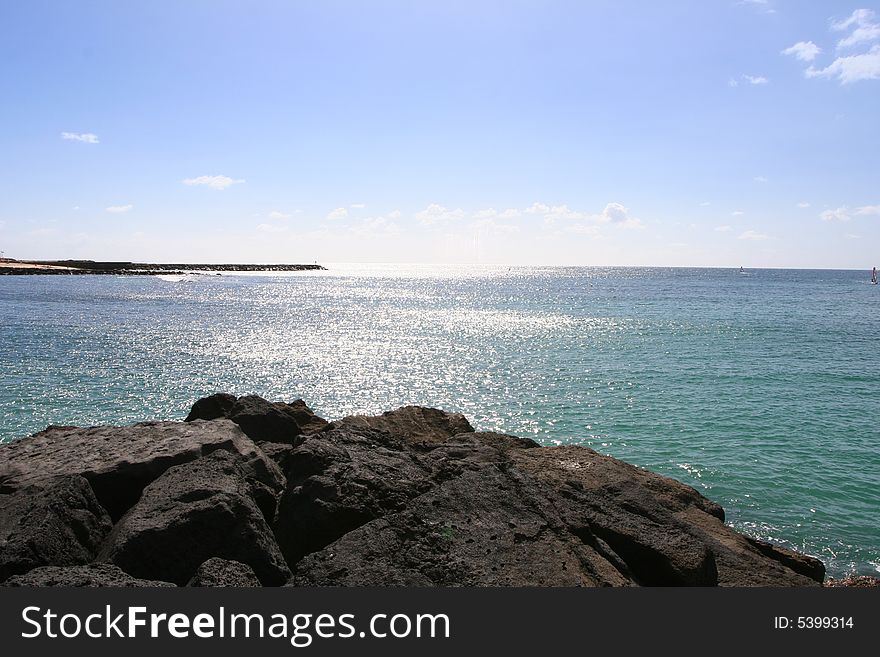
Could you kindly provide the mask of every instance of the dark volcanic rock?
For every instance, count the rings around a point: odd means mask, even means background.
[[[200,399],[195,402],[184,421],[189,422],[200,419],[205,420],[212,420],[222,418],[228,418],[231,411],[237,400],[234,395],[226,393],[217,393]]]
[[[761,553],[797,573],[821,583],[825,579],[826,570],[824,564],[818,559],[804,555],[779,545],[773,544],[748,537],[746,537],[749,543]]]
[[[301,440],[300,436],[317,432],[326,427],[327,421],[315,415],[301,399],[290,403],[270,402],[256,395],[244,396],[236,399],[233,395],[220,393],[201,399],[195,403],[186,419],[187,422],[199,419],[209,420],[224,417],[234,421],[252,440],[279,443],[298,444]]]
[[[445,443],[438,442],[437,434],[429,443],[418,439],[419,450],[411,448],[412,433],[394,433],[341,422],[341,426],[310,437],[302,444],[286,451],[272,450],[288,480],[288,487],[280,502],[275,531],[288,563],[294,563],[307,554],[322,548],[346,533],[374,519],[404,509],[409,502],[444,480],[462,474],[462,464],[503,463],[506,450],[539,447],[534,441],[488,432],[470,432],[447,437]],[[460,428],[455,416],[441,418],[442,426]],[[439,416],[431,409],[425,409],[433,423]]]
[[[268,523],[257,503],[266,485],[254,480],[249,463],[226,451],[219,451],[200,459],[170,468],[146,488],[137,504],[129,510],[114,528],[98,559],[116,563],[132,575],[166,580],[181,585],[189,581],[202,563],[213,556],[242,562],[251,567],[264,585],[278,585],[288,580],[289,572]]]
[[[608,544],[627,564],[639,583],[651,585],[803,586],[821,583],[825,567],[817,560],[804,556],[797,570],[791,568],[792,560],[781,552],[759,549],[756,543],[723,524],[723,510],[692,488],[674,480],[643,470],[583,447],[553,447],[536,450],[510,452],[513,465],[543,484],[546,492],[573,531],[580,534],[588,531]]]
[[[0,495],[31,485],[45,486],[60,476],[81,475],[88,480],[98,500],[116,520],[137,501],[143,488],[171,466],[190,461],[217,450],[233,452],[253,461],[255,470],[261,470],[268,482],[278,479],[277,469],[235,423],[220,419],[210,422],[148,422],[126,427],[103,426],[86,428],[54,427],[13,443],[0,446]]]
[[[620,572],[608,558],[570,532],[531,481],[485,462],[465,469],[460,476],[446,481],[411,502],[404,510],[370,522],[344,536],[323,550],[307,556],[297,564],[293,584],[303,586],[608,586],[632,585],[632,579]]]
[[[52,566],[36,568],[25,574],[12,577],[5,582],[2,586],[17,587],[175,587],[172,583],[161,581],[138,579],[127,574],[115,565],[103,563],[97,563],[82,566],[62,567]]]
[[[293,445],[284,443],[262,442],[259,445],[264,454],[277,465],[286,477],[287,473],[291,466],[290,461],[291,455],[295,449]]]
[[[819,560],[744,536],[724,524],[724,510],[691,487],[579,446],[541,447],[533,441],[491,432],[476,432],[462,415],[409,406],[378,416],[351,416],[328,425],[300,402],[277,404],[253,397],[214,396],[198,401],[186,423],[146,423],[130,427],[54,428],[0,449],[0,577],[35,569],[9,578],[10,585],[152,585],[158,580],[197,586],[293,585],[548,586],[809,586],[822,582],[825,568]],[[44,569],[37,566],[85,563],[93,558],[119,566],[125,573],[107,564]],[[110,533],[104,506],[118,521]]]
[[[211,558],[200,565],[192,579],[188,582],[187,586],[192,587],[261,587],[260,582],[251,567],[241,562],[217,558]]]
[[[345,532],[340,538],[296,562],[293,583],[300,585],[634,585],[701,586],[728,585],[815,585],[823,571],[819,561],[764,548],[723,524],[723,510],[690,487],[581,447],[535,448],[533,443],[497,434],[465,433],[441,441],[417,441],[415,450],[406,448],[408,436],[395,461],[402,462],[404,455],[417,456],[419,465],[431,472],[421,481],[414,470],[407,483],[411,492],[398,507],[372,508],[373,519]],[[309,507],[331,506],[357,497],[340,493],[350,482],[339,460],[311,459],[324,469],[304,481],[316,484]],[[389,463],[384,452],[377,448],[360,452],[356,480],[362,492],[377,484],[369,474],[378,462]],[[353,440],[330,431],[320,435],[329,444],[316,451],[332,455],[332,448],[347,448]],[[288,489],[278,515],[281,522],[287,501],[300,495],[293,466],[290,473],[294,487]],[[311,439],[295,450],[310,449]]]
[[[76,565],[91,562],[111,529],[111,520],[105,509],[98,503],[88,482],[82,477],[74,476],[60,479],[48,487],[30,486],[0,497],[0,582],[10,576],[24,573],[36,567],[50,565]]]
[[[286,466],[288,488],[280,502],[275,528],[276,535],[289,564],[298,561],[302,556],[325,546],[347,532],[389,512],[402,509],[409,500],[430,489],[430,469],[420,461],[417,455],[402,449],[400,442],[383,433],[367,431],[356,433],[346,428],[328,431],[309,438],[287,455]]]
[[[355,431],[370,429],[385,432],[412,445],[429,448],[434,444],[441,443],[455,435],[468,432],[474,432],[473,428],[462,414],[446,412],[438,409],[413,406],[405,406],[393,411],[389,411],[377,416],[352,415],[332,423],[328,428],[343,428]]]

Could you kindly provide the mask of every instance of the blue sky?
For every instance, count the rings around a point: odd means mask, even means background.
[[[269,262],[457,262],[613,265],[749,266],[867,268],[880,261],[880,3],[783,0],[440,2],[227,2],[221,1],[67,2],[33,0],[0,4],[0,201],[0,250],[10,257]]]

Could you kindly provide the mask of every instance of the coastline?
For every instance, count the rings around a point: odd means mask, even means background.
[[[0,275],[177,275],[189,273],[202,273],[272,271],[296,271],[327,270],[323,266],[316,264],[224,264],[144,263],[78,260],[34,261],[22,261],[4,258],[0,260]]]
[[[826,571],[820,560],[740,534],[724,523],[724,510],[689,486],[580,446],[542,447],[530,439],[474,430],[463,415],[410,405],[378,416],[351,416],[331,422],[317,416],[302,402],[269,402],[259,397],[218,394],[196,401],[185,422],[147,422],[125,427],[53,427],[0,448],[0,580],[9,586],[153,586],[168,585],[411,586],[820,586]]]

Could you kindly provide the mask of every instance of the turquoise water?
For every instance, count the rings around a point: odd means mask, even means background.
[[[196,398],[220,390],[284,400],[301,397],[329,419],[356,412],[375,413],[412,402],[465,412],[475,427],[532,437],[546,444],[579,443],[684,481],[725,506],[730,524],[754,536],[777,541],[822,558],[834,575],[880,571],[880,362],[877,318],[880,314],[880,286],[869,286],[865,272],[831,271],[670,269],[447,267],[333,265],[331,271],[271,276],[113,277],[0,277],[0,440],[12,440],[54,424],[126,423],[153,418],[181,419]]]

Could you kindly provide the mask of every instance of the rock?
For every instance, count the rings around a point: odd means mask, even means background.
[[[185,420],[189,422],[199,419],[227,418],[238,424],[253,441],[295,444],[301,442],[300,436],[318,432],[327,426],[327,421],[315,415],[301,399],[288,404],[280,402],[270,402],[256,395],[245,396],[237,398],[227,394],[220,393],[198,400]]]
[[[198,419],[207,420],[212,420],[222,418],[229,418],[230,413],[237,399],[234,395],[226,393],[218,393],[202,398],[194,403],[189,413],[185,419],[187,423]]]
[[[293,445],[285,443],[261,442],[259,445],[264,454],[277,465],[285,477],[290,467],[290,458],[295,448]]]
[[[128,511],[114,528],[98,558],[102,561],[111,561],[133,576],[166,580],[182,585],[189,581],[202,563],[213,556],[238,561],[250,566],[264,585],[284,584],[290,574],[268,523],[256,501],[265,485],[252,479],[248,462],[226,451],[218,451],[203,458],[170,468],[146,488],[137,504]]]
[[[251,567],[241,562],[217,558],[216,557],[207,560],[200,565],[192,579],[188,582],[187,586],[192,587],[261,587],[260,582]]]
[[[440,481],[452,477],[446,469],[461,473],[448,463],[462,464],[466,455],[472,461],[501,462],[505,450],[538,447],[534,441],[488,432],[461,433],[448,438],[446,443],[434,442],[419,443],[423,449],[415,450],[409,442],[413,434],[392,433],[382,430],[344,423],[340,426],[310,437],[302,444],[284,453],[273,451],[281,464],[289,483],[279,505],[275,531],[288,563],[295,563],[305,555],[322,548],[346,533],[372,520],[404,508],[410,500],[429,490]]]
[[[405,406],[393,411],[389,411],[377,416],[353,415],[332,423],[328,428],[346,428],[354,431],[366,429],[378,430],[405,441],[413,446],[429,448],[433,445],[441,443],[458,434],[472,432],[473,428],[462,414],[446,412],[438,409],[413,406]]]
[[[820,583],[824,582],[826,571],[824,564],[818,559],[794,551],[779,545],[770,543],[749,537],[745,537],[747,541],[761,553],[797,573]]]
[[[12,575],[23,574],[37,567],[50,565],[63,566],[85,564],[93,560],[112,526],[110,518],[106,511],[98,502],[88,482],[82,476],[62,477],[47,487],[27,486],[7,495],[0,495],[0,582]]]
[[[144,487],[172,466],[190,461],[217,450],[233,452],[253,462],[254,472],[270,485],[277,482],[280,473],[275,466],[235,424],[227,420],[220,419],[209,422],[148,422],[126,427],[103,426],[86,428],[66,427],[51,427],[30,437],[0,447],[0,494],[14,491],[26,486],[45,486],[61,476],[80,475],[88,480],[99,502],[116,521],[137,501]]]
[[[538,493],[533,482],[488,463],[467,467],[460,476],[446,481],[410,502],[404,510],[372,521],[347,534],[321,551],[308,555],[297,564],[292,584],[302,586],[622,586],[633,585],[632,579],[621,572],[597,550],[569,532],[553,509]]]
[[[346,533],[386,513],[402,509],[410,499],[430,489],[430,470],[416,455],[402,449],[400,443],[384,433],[374,432],[356,433],[346,428],[339,428],[313,436],[289,453],[287,460],[288,487],[280,502],[274,532],[289,564],[294,563],[304,555],[322,548]]]
[[[132,427],[52,428],[0,450],[0,566],[13,585],[39,581],[96,586],[128,579],[145,586],[158,581],[197,586],[292,585],[315,586],[639,586],[816,586],[825,578],[821,561],[745,536],[724,524],[724,510],[691,487],[579,446],[541,447],[533,441],[491,432],[476,432],[462,415],[409,406],[378,416],[352,416],[327,425],[302,404],[273,404],[256,397],[214,396],[198,401],[187,423],[143,423]],[[94,558],[121,568],[124,573],[107,564],[77,566]],[[112,531],[102,507],[119,520]]]
[[[389,433],[385,444],[373,437],[372,449],[352,448],[363,424],[332,424],[350,429],[347,435],[333,430],[319,435],[325,446],[309,440],[292,452],[312,452],[311,457],[299,459],[311,467],[289,469],[290,485],[280,506],[278,521],[295,523],[306,511],[286,507],[294,499],[308,509],[338,509],[341,504],[352,514],[342,518],[354,526],[324,548],[308,552],[294,565],[296,585],[360,585],[587,586],[664,585],[668,586],[761,585],[816,585],[820,562],[764,548],[723,524],[723,509],[688,486],[581,447],[535,448],[533,443],[498,434],[473,432],[413,441],[416,431]],[[396,505],[373,504],[380,479],[394,483],[395,490],[409,493],[397,498]],[[298,529],[300,536],[308,534],[308,527],[323,524],[311,518]],[[356,462],[350,466],[333,451],[341,449]],[[404,469],[406,454],[420,468]],[[335,523],[337,533],[346,529],[343,522]],[[381,463],[386,469],[381,475],[373,470]],[[287,553],[292,564],[299,553]],[[393,437],[401,437],[395,448]]]
[[[807,586],[823,581],[814,576],[820,569],[824,577],[824,568],[818,560],[803,556],[799,565],[793,570],[794,559],[780,551],[766,549],[723,524],[723,510],[692,488],[674,480],[641,469],[583,447],[549,447],[538,450],[520,450],[511,452],[512,465],[542,483],[546,494],[559,510],[566,524],[578,535],[588,531],[608,544],[625,562],[639,583],[648,585]]]
[[[9,587],[175,587],[172,583],[161,581],[138,579],[129,575],[115,565],[104,563],[96,563],[87,565],[67,567],[50,566],[37,568],[25,574],[9,578],[3,585]]]

